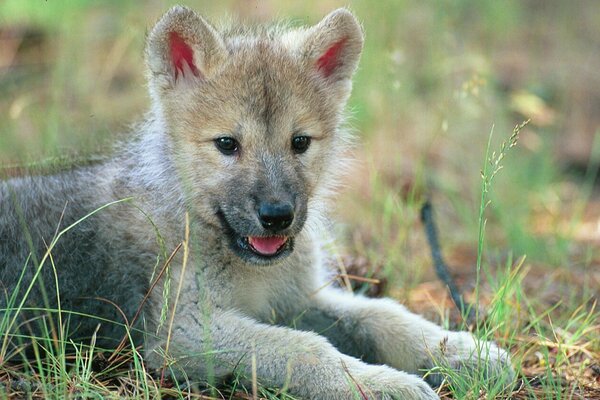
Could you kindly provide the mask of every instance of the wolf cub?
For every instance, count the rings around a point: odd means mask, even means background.
[[[421,377],[438,360],[456,368],[479,368],[492,379],[513,379],[508,354],[491,343],[479,342],[467,332],[450,332],[413,314],[391,299],[372,299],[352,295],[326,285],[320,232],[348,138],[343,128],[344,110],[363,45],[363,32],[355,17],[346,9],[335,10],[316,25],[308,28],[266,27],[218,29],[189,8],[173,7],[158,22],[148,35],[145,56],[152,108],[129,142],[121,143],[111,158],[54,175],[25,176],[0,182],[0,319],[14,349],[22,346],[16,329],[35,335],[56,313],[41,313],[40,308],[61,309],[71,338],[84,340],[94,335],[102,346],[114,346],[128,332],[136,343],[144,344],[146,365],[157,369],[168,365],[173,376],[202,381],[234,375],[247,383],[254,375],[261,385],[277,387],[300,398],[313,399],[433,399],[439,397]],[[438,374],[429,374],[427,378],[433,385],[440,383]]]

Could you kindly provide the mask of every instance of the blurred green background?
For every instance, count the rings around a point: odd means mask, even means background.
[[[599,208],[593,183],[599,152],[592,151],[600,122],[600,2],[594,0],[571,2],[557,0],[419,1],[392,0],[347,2],[328,0],[315,2],[230,0],[230,1],[182,1],[214,21],[227,17],[262,22],[283,18],[306,24],[313,24],[334,8],[348,5],[364,24],[366,43],[350,106],[352,113],[351,122],[360,140],[355,152],[357,160],[338,204],[343,253],[367,259],[362,264],[367,274],[380,273],[395,284],[411,287],[432,276],[429,257],[418,220],[418,209],[424,196],[433,198],[441,228],[443,248],[460,275],[472,276],[478,224],[480,177],[488,138],[493,129],[492,149],[508,138],[515,124],[532,119],[495,181],[488,213],[488,263],[493,264],[512,256],[527,255],[529,262],[545,271],[577,271],[577,284],[585,288],[569,295],[587,297],[597,294],[600,278],[593,268],[599,265]],[[116,138],[127,134],[129,124],[143,117],[149,101],[145,89],[143,51],[145,33],[172,3],[168,1],[40,1],[4,0],[0,5],[0,161],[5,175],[15,174],[14,164],[37,164],[64,158],[82,158],[106,150]]]

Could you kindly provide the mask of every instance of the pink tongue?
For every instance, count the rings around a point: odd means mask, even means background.
[[[273,236],[271,237],[249,237],[248,239],[251,246],[259,253],[263,255],[273,255],[284,245],[287,240],[288,239],[284,237]]]

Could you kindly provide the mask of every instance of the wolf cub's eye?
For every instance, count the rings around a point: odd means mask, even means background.
[[[293,150],[296,154],[300,154],[305,152],[308,148],[311,142],[311,138],[308,136],[296,136],[292,138],[292,146]]]
[[[215,144],[218,149],[222,154],[227,155],[232,155],[236,153],[239,149],[239,145],[237,141],[230,137],[221,137],[214,140]]]

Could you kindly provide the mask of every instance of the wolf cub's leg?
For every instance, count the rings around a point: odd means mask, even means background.
[[[175,358],[175,369],[180,368],[191,378],[204,378],[210,374],[206,365],[214,365],[213,375],[217,378],[237,373],[248,383],[252,377],[252,366],[254,362],[258,382],[269,387],[279,387],[294,395],[309,399],[362,399],[361,392],[370,399],[438,399],[436,394],[421,378],[383,366],[368,365],[354,358],[341,353],[324,338],[311,332],[303,332],[284,327],[263,324],[232,311],[216,311],[209,317],[204,319],[205,327],[197,320],[194,326],[182,326],[176,322],[172,330],[169,356]],[[160,368],[164,363],[163,355],[164,343],[156,342],[148,346],[147,362],[154,368]]]
[[[491,342],[478,342],[469,332],[455,332],[447,331],[417,315],[413,314],[391,299],[370,299],[345,293],[334,289],[326,289],[315,295],[307,309],[299,311],[298,317],[292,322],[297,328],[311,330],[326,336],[338,348],[345,353],[361,358],[369,363],[384,364],[411,373],[422,373],[435,365],[435,360],[456,369],[468,368],[473,369],[482,368],[489,378],[502,380],[508,383],[514,375],[508,354]],[[439,374],[429,374],[427,379],[434,385],[442,383]]]

